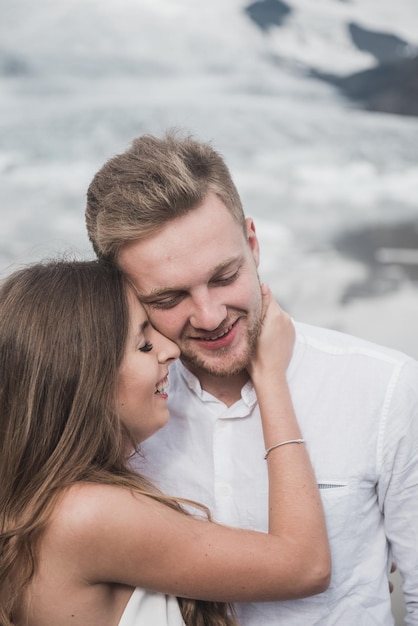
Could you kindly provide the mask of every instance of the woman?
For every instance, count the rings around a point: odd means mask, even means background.
[[[223,626],[235,624],[229,601],[288,599],[321,592],[329,585],[330,560],[321,503],[305,446],[296,442],[302,438],[291,405],[285,374],[294,341],[292,324],[263,287],[264,319],[258,347],[249,370],[260,402],[270,481],[270,534],[228,528],[206,521],[206,515],[190,515],[189,504],[163,495],[129,468],[129,457],[142,441],[166,423],[168,366],[178,355],[178,348],[151,326],[131,287],[116,268],[101,262],[54,262],[40,263],[10,275],[0,291],[0,625],[5,626],[83,625],[98,626],[166,625]],[[278,342],[287,346],[287,351],[274,349]]]

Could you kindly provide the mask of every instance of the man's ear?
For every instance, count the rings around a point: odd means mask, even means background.
[[[246,228],[247,240],[249,244],[251,250],[257,267],[258,268],[260,255],[259,250],[259,244],[253,219],[248,216],[245,221],[246,223]]]

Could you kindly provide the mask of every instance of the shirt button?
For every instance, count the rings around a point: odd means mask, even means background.
[[[225,484],[221,487],[220,491],[222,496],[230,496],[232,492],[231,488],[229,485]]]

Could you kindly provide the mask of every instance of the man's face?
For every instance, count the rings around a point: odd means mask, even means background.
[[[248,218],[246,235],[216,195],[210,192],[200,207],[168,223],[157,232],[142,240],[132,242],[123,247],[118,258],[118,264],[131,280],[154,326],[162,333],[177,343],[180,348],[182,361],[197,375],[201,372],[217,376],[237,374],[246,367],[258,334],[261,322],[261,299],[257,267],[259,258],[257,238],[252,220]]]

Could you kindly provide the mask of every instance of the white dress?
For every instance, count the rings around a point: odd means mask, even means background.
[[[120,620],[118,626],[185,626],[180,611],[177,600],[175,597],[156,592],[148,591],[137,587],[132,594],[127,604]]]

